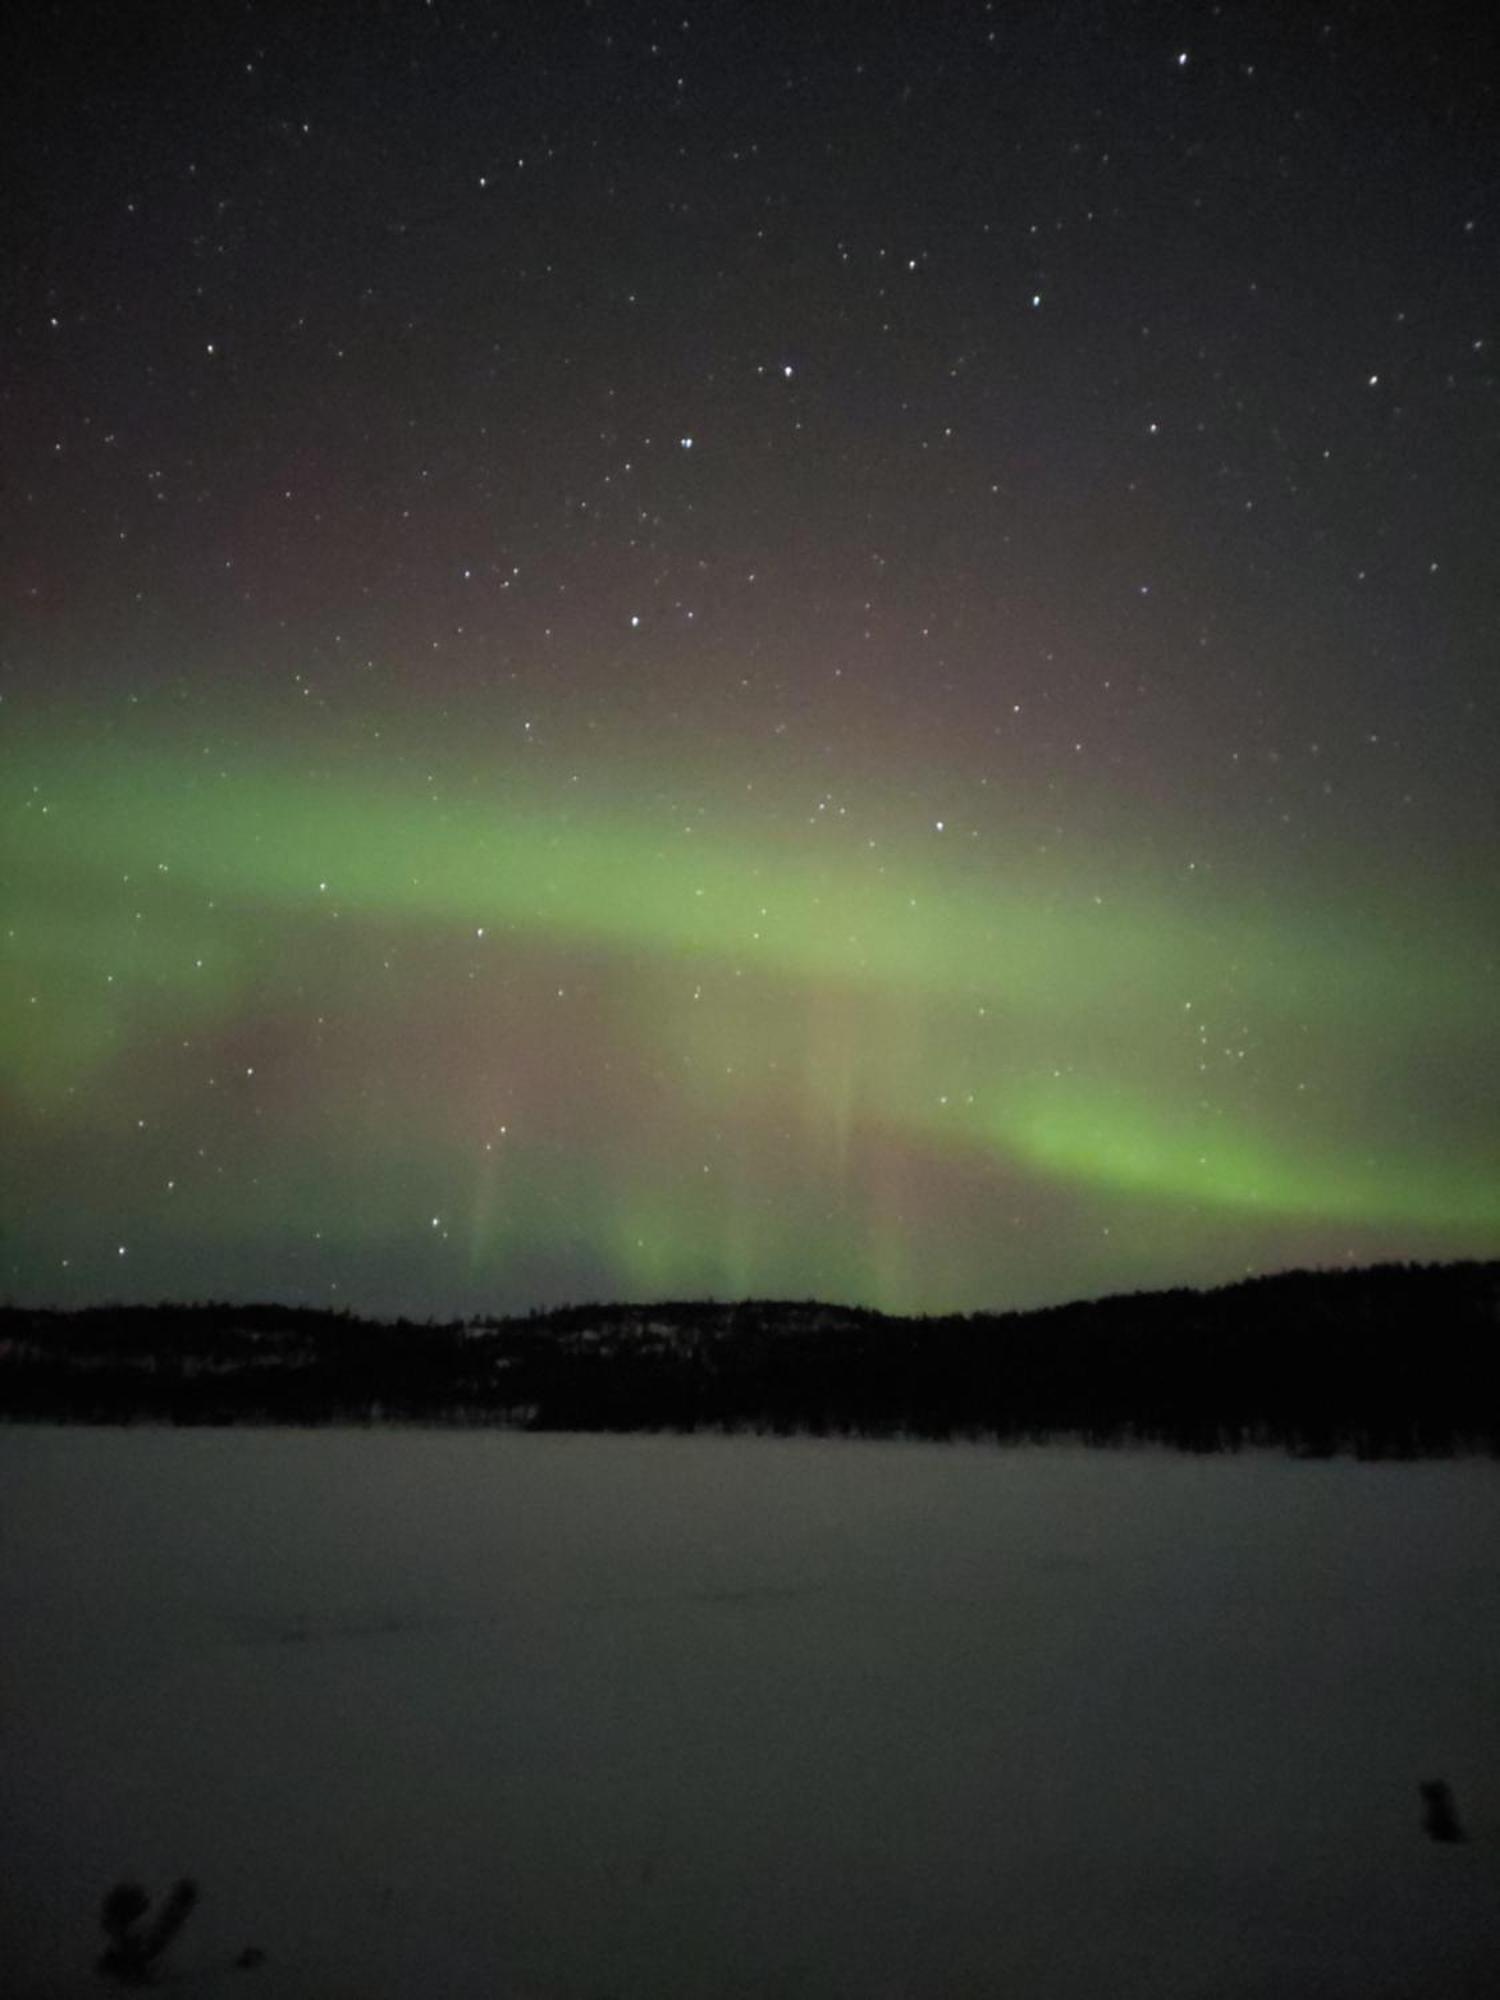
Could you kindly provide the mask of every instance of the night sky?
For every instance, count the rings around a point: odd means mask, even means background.
[[[433,5],[362,8],[34,8],[12,71],[4,227],[0,1279],[17,1301],[263,1297],[439,1315],[603,1297],[813,1295],[899,1310],[1004,1307],[1306,1265],[1500,1250],[1500,814],[1499,49],[1479,10],[1360,5]]]

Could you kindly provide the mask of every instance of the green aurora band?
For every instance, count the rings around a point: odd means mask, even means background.
[[[195,1242],[199,1288],[218,1290],[294,1231],[353,1296],[386,1245],[405,1285],[442,1290],[458,1265],[466,1302],[497,1288],[555,1286],[568,1268],[624,1293],[812,1291],[902,1309],[1012,1303],[1016,1243],[1042,1214],[1077,1276],[1052,1295],[1161,1268],[1163,1241],[1204,1236],[1214,1273],[1331,1250],[1334,1229],[1411,1254],[1492,1250],[1500,1231],[1500,1179],[1482,1108],[1464,1093],[1491,1034],[1495,965],[1473,938],[1418,912],[1371,922],[1232,901],[1219,887],[1163,890],[1102,856],[1082,893],[1058,872],[935,837],[918,863],[910,841],[788,840],[773,821],[686,825],[659,806],[532,779],[436,780],[151,744],[91,746],[63,732],[28,749],[29,791],[7,811],[6,978],[0,1058],[27,1179],[8,1196],[30,1271],[76,1239],[155,1238],[157,1289],[169,1290],[173,1242]],[[165,1129],[181,1153],[202,1117],[173,1052],[264,1036],[267,1021],[296,1049],[274,1102],[213,1080],[219,1178],[174,1174],[167,1220],[141,1205],[122,1128]],[[97,1123],[98,1184],[59,1218],[62,1143]]]

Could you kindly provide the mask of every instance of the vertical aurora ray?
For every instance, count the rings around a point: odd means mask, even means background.
[[[23,1300],[269,1293],[427,1314],[650,1289],[822,1293],[905,1307],[1014,1304],[1332,1261],[1495,1254],[1500,1113],[1496,499],[1492,104],[1469,26],[1353,8],[1337,32],[1294,9],[1198,13],[1179,47],[1148,11],[857,9],[834,37],[804,8],[582,30],[571,9],[533,8],[519,40],[445,8],[361,9],[346,35],[237,10],[204,39],[143,29],[126,6],[100,49],[33,8],[14,138],[15,273],[0,519],[0,1270]]]
[[[905,1309],[973,1306],[1136,1277],[1142,1253],[1190,1240],[1209,1272],[1287,1246],[1402,1239],[1414,1250],[1490,1248],[1500,1225],[1500,1176],[1458,1092],[1484,1041],[1483,950],[1428,934],[1425,957],[1368,937],[1330,947],[1315,916],[1193,909],[1092,859],[1090,897],[1060,893],[1055,873],[885,847],[805,852],[752,823],[674,836],[638,807],[498,779],[488,800],[436,776],[423,795],[374,771],[303,776],[243,749],[224,777],[157,745],[97,756],[61,739],[31,761],[42,778],[8,829],[19,868],[6,915],[14,978],[0,1053],[40,1181],[60,1172],[59,1133],[87,1141],[92,1169],[73,1213],[53,1211],[29,1256],[90,1259],[62,1245],[135,1238],[138,1281],[171,1292],[170,1259],[184,1243],[233,1290],[237,1271],[277,1265],[294,1240],[299,1283],[480,1306],[571,1293],[819,1293]],[[1444,1146],[1423,1139],[1422,1094],[1446,1090]],[[1421,1034],[1420,1087],[1403,1091],[1403,1051]]]

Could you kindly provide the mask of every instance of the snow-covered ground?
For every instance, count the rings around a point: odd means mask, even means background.
[[[0,1430],[0,1988],[16,1997],[94,1992],[102,1892],[126,1876],[158,1893],[191,1874],[203,1900],[169,1957],[172,1991],[220,1995],[675,2000],[675,1996],[1017,1996],[1312,1996],[1332,2000],[1500,1993],[1500,1466],[1380,1466],[1128,1453],[745,1440],[548,1438],[465,1432],[90,1431]],[[1424,1837],[1417,1784],[1446,1777],[1472,1840],[1446,1847]],[[259,1970],[231,1968],[247,1943],[268,1954]]]

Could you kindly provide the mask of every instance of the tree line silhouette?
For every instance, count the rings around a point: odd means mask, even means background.
[[[43,1421],[318,1424],[381,1421],[498,1424],[534,1430],[687,1431],[1015,1440],[1072,1437],[1099,1444],[1153,1441],[1199,1452],[1273,1445],[1307,1456],[1420,1457],[1479,1451],[1500,1455],[1500,1261],[1285,1273],[1220,1288],[1123,1295],[1024,1312],[904,1318],[808,1301],[576,1306],[515,1318],[456,1323],[379,1322],[340,1312],[275,1304],[111,1305],[76,1311],[0,1308],[0,1418]]]

